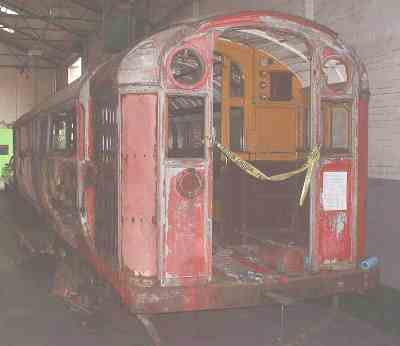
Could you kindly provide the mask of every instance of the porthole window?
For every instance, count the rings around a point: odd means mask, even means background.
[[[337,59],[329,59],[324,63],[323,67],[323,71],[325,75],[327,85],[331,85],[345,83],[348,81],[348,72],[345,64],[341,60]]]
[[[173,79],[180,84],[184,86],[193,86],[200,82],[205,72],[204,65],[202,60],[198,53],[194,49],[188,48],[184,48],[175,53],[171,61],[171,65],[170,66],[172,74]]]

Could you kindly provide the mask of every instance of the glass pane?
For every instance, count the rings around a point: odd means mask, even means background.
[[[169,121],[168,136],[168,145],[167,156],[170,158],[200,158],[204,157],[204,123],[205,114],[204,99],[200,97],[188,96],[173,96],[168,98]]]
[[[238,152],[243,152],[245,147],[244,138],[244,113],[243,108],[238,107],[230,108],[230,150]]]
[[[349,112],[345,108],[341,107],[336,107],[332,109],[332,149],[349,149]]]
[[[231,64],[230,73],[230,93],[231,97],[243,97],[244,95],[244,76],[242,72],[241,67],[236,63],[232,62]]]
[[[290,101],[292,98],[292,73],[283,71],[281,72],[270,72],[271,80],[271,88],[270,93],[272,101]]]

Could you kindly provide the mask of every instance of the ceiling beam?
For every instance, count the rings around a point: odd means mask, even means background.
[[[32,17],[31,19],[38,19],[43,21],[56,27],[58,27],[64,31],[81,38],[84,38],[85,36],[69,27],[66,26],[57,22],[54,22],[54,17],[44,16],[41,15],[35,12],[29,10],[25,8],[19,6],[13,2],[8,0],[1,0],[1,4],[21,13],[22,14]],[[13,17],[17,17],[14,14]]]
[[[22,39],[15,36],[13,36],[13,40],[24,40],[28,39],[29,40],[35,41],[44,46],[50,49],[58,51],[64,54],[66,50],[59,47],[49,43],[47,40],[43,40],[40,36],[36,35],[28,34],[27,32],[20,30],[16,28],[13,28],[17,34],[22,36],[26,38],[26,39]],[[4,27],[7,27],[7,23],[1,22],[0,20],[0,25],[4,25]],[[13,35],[15,34],[9,33],[9,35]]]
[[[61,20],[76,21],[92,23],[98,23],[102,21],[98,19],[85,18],[81,17],[63,16],[57,16],[45,15],[33,14],[35,15],[29,14],[22,14],[16,15],[0,12],[0,17],[8,18],[12,18],[19,19],[17,18],[28,19],[35,19],[44,21],[49,20]],[[51,24],[56,25],[58,25],[52,22]]]
[[[50,66],[32,65],[27,65],[19,64],[21,65],[14,64],[16,65],[10,64],[0,64],[0,68],[14,68],[23,70],[24,69],[38,69],[51,70],[55,70],[56,68],[56,66]]]
[[[0,33],[0,42],[8,46],[18,50],[21,53],[28,55],[28,49],[14,41],[14,40],[6,38],[2,35]],[[63,65],[58,61],[53,58],[41,55],[42,56],[37,56],[37,58],[47,62],[55,66],[58,66]]]
[[[4,24],[9,28],[16,30],[30,30],[34,31],[51,32],[64,32],[64,30],[57,28],[40,27],[34,26],[22,26],[13,24],[9,24],[7,21],[7,25],[5,22]],[[80,31],[81,34],[88,34],[91,32],[87,31]]]
[[[66,0],[69,2],[77,6],[81,7],[85,9],[93,12],[97,14],[101,14],[102,13],[102,9],[92,5],[89,5],[88,3],[77,0]]]

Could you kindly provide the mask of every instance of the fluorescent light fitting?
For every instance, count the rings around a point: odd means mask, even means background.
[[[15,32],[15,30],[11,28],[7,27],[2,24],[0,24],[0,29],[9,33],[14,34]]]
[[[0,4],[0,12],[7,14],[14,15],[19,15],[19,13],[11,9],[4,6],[1,6]]]

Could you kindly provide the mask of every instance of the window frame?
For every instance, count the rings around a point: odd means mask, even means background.
[[[208,96],[206,95],[202,95],[180,94],[167,94],[165,98],[166,115],[165,120],[165,130],[166,128],[165,137],[165,148],[164,153],[166,160],[198,160],[202,161],[207,159],[207,153],[206,138],[207,126],[208,106],[207,108]],[[170,156],[169,151],[170,151],[169,146],[170,122],[170,117],[169,100],[174,97],[178,97],[199,98],[203,99],[203,123],[201,140],[202,144],[202,156]]]
[[[322,138],[323,148],[324,152],[331,154],[351,154],[353,150],[352,125],[353,127],[352,114],[352,104],[347,101],[322,101],[322,116],[323,116],[321,124],[322,124]],[[347,113],[347,148],[333,148],[333,112],[335,108],[340,108],[344,109]]]

